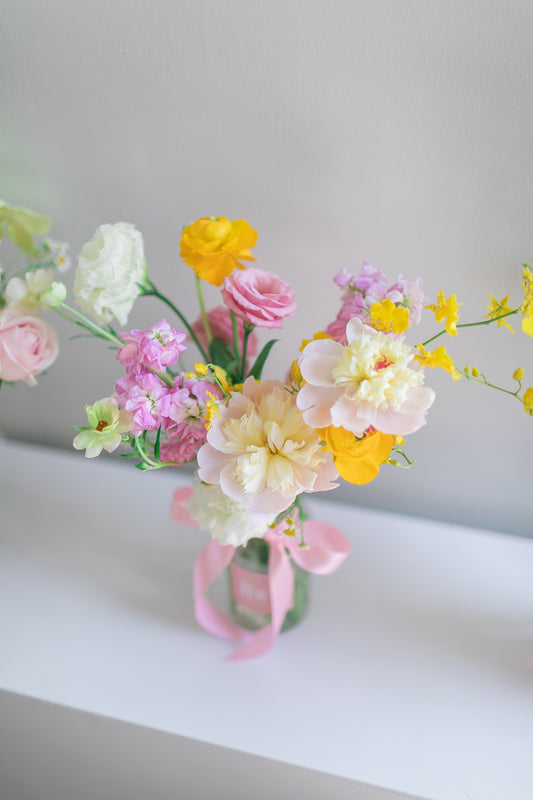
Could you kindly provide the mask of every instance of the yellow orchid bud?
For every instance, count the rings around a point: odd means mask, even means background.
[[[513,380],[517,381],[521,381],[524,375],[524,369],[520,367],[514,371],[513,376]]]
[[[472,367],[471,372],[473,377],[479,377],[481,374],[479,370],[475,367]]]

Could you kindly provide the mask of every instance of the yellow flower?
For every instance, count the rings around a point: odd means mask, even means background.
[[[419,354],[415,356],[415,360],[423,366],[431,368],[439,367],[449,372],[454,380],[460,379],[461,375],[457,370],[452,359],[448,353],[444,345],[437,347],[434,351],[430,352],[426,351],[422,344],[417,344],[417,349],[419,350]]]
[[[210,428],[215,415],[220,415],[220,407],[219,402],[215,396],[210,392],[208,391],[206,392],[207,398],[206,406],[203,418],[206,430]]]
[[[451,295],[448,299],[445,299],[445,295],[443,291],[438,292],[437,304],[433,304],[425,306],[426,309],[434,312],[436,321],[439,322],[445,320],[445,328],[450,336],[457,335],[458,308],[463,304],[458,302],[455,294]]]
[[[489,293],[490,301],[491,301],[487,308],[489,312],[485,318],[494,319],[502,315],[513,311],[513,309],[508,305],[509,295],[505,296],[501,301],[497,301],[493,295]],[[505,318],[497,320],[497,327],[503,326],[511,332],[514,332]]]
[[[367,434],[361,439],[356,438],[353,433],[341,427],[330,426],[316,430],[325,444],[325,448],[333,454],[336,468],[343,479],[353,484],[364,485],[375,479],[379,473],[379,468],[389,457],[393,444],[393,439],[391,435],[375,431]]]
[[[533,387],[529,387],[524,394],[523,398],[524,408],[527,413],[533,415]]]
[[[196,374],[200,376],[204,376],[208,375],[209,370],[207,365],[201,362],[196,362],[194,365],[194,370]]]
[[[214,364],[209,364],[210,367],[217,381],[225,394],[228,396],[232,388],[228,379],[227,374],[225,370],[219,366]]]
[[[289,372],[288,381],[288,388],[294,391],[298,391],[305,382],[301,373],[301,371],[297,360],[294,360],[291,364]]]
[[[525,295],[524,302],[521,307],[523,315],[522,324],[522,331],[528,335],[533,336],[533,272],[528,265],[524,265],[524,268],[522,276],[522,286]]]
[[[240,261],[255,261],[249,250],[257,243],[257,232],[244,220],[231,221],[224,217],[209,217],[200,219],[183,229],[180,245],[180,255],[188,266],[192,267],[198,276],[212,285],[221,286],[225,277],[229,276],[236,267],[244,270],[244,265]]]
[[[407,308],[400,307],[396,306],[390,297],[380,302],[376,302],[370,307],[371,325],[377,330],[387,333],[401,333],[407,330],[409,323],[409,312]]]
[[[520,367],[514,371],[513,376],[513,380],[517,381],[521,381],[524,375],[524,369]]]

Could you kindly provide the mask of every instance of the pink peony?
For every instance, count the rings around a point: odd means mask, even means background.
[[[231,317],[229,309],[225,306],[220,305],[208,311],[207,316],[213,338],[214,337],[233,347],[233,331]],[[206,353],[208,349],[207,335],[206,337],[203,321],[200,316],[191,326],[199,341]],[[248,337],[247,352],[248,356],[252,357],[257,354],[258,346],[257,335],[253,331]],[[237,316],[237,324],[239,340],[239,346],[242,353],[244,337],[244,325],[242,320]]]
[[[412,433],[425,424],[425,414],[436,396],[430,388],[423,386],[424,373],[414,360],[415,350],[403,343],[403,336],[391,337],[363,324],[359,319],[353,318],[346,327],[347,346],[329,339],[313,341],[306,346],[299,361],[301,373],[306,382],[297,395],[297,403],[307,424],[317,428],[332,426],[343,427],[361,438],[371,426],[382,433],[401,435]]]
[[[58,354],[58,341],[55,329],[35,312],[30,312],[7,306],[0,314],[0,379],[7,381],[17,381],[21,380],[33,387],[37,382],[34,376],[42,372],[54,362]]]
[[[249,268],[244,271],[234,273],[225,279],[222,291],[222,297],[227,306],[246,322],[257,326],[271,328],[282,328],[284,317],[293,316],[297,306],[294,300],[294,291],[292,287],[274,274],[255,268]]]
[[[288,508],[300,493],[334,489],[338,484],[332,483],[338,475],[331,453],[324,450],[320,438],[314,429],[306,424],[295,402],[294,396],[288,393],[281,382],[273,380],[258,382],[250,376],[244,383],[242,393],[232,392],[229,402],[214,419],[207,435],[207,442],[198,450],[199,479],[207,483],[220,486],[223,493],[233,501],[246,507],[249,512],[278,514]]]

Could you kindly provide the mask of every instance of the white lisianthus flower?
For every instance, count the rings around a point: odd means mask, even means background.
[[[117,223],[101,225],[96,231],[91,241],[84,245],[80,254],[74,280],[74,291],[78,304],[85,314],[101,324],[107,324],[115,317],[122,326],[126,325],[127,318],[140,291],[138,283],[142,283],[146,276],[146,267],[142,234],[130,223]]]
[[[245,506],[233,501],[223,493],[219,486],[205,484],[196,480],[193,486],[193,494],[185,504],[191,516],[202,529],[206,530],[218,541],[223,545],[231,545],[235,547],[247,544],[248,540],[255,537],[262,538],[275,519],[276,514],[261,514],[248,512]]]

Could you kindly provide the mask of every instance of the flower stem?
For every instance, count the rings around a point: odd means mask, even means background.
[[[470,323],[463,323],[457,324],[456,328],[465,328],[489,325],[511,315],[517,314],[520,310],[520,308],[518,308],[492,318]],[[421,344],[424,347],[446,333],[445,328]]]
[[[243,381],[245,376],[246,368],[246,360],[248,340],[250,334],[254,327],[249,327],[245,322],[244,329],[243,350],[242,354],[241,371],[241,381]]]
[[[140,285],[142,296],[152,296],[156,297],[168,306],[178,317],[186,328],[189,335],[197,347],[202,357],[205,362],[210,361],[198,338],[184,316],[172,302],[156,288],[152,281],[148,281],[147,286],[143,285]]]
[[[507,394],[518,399],[523,405],[523,401],[519,394],[520,388],[513,392],[497,385],[493,384],[487,380],[485,376],[481,372],[479,378],[476,377],[459,369],[457,371],[464,377],[469,381],[473,381],[479,384],[485,385],[490,388],[492,388]]]
[[[196,283],[198,300],[201,314],[207,339],[209,345],[213,339],[212,334],[209,323],[206,311],[205,306],[202,288],[202,282],[200,277],[196,274]]]
[[[109,331],[99,326],[92,322],[86,317],[63,302],[59,307],[52,308],[54,311],[67,320],[75,324],[80,325],[88,330],[99,338],[106,339],[121,347],[125,344],[120,338]],[[61,307],[78,319],[73,319],[59,310]]]
[[[232,323],[233,336],[234,348],[235,357],[237,361],[239,360],[240,350],[237,319],[235,312],[232,310],[230,310],[230,314]]]

